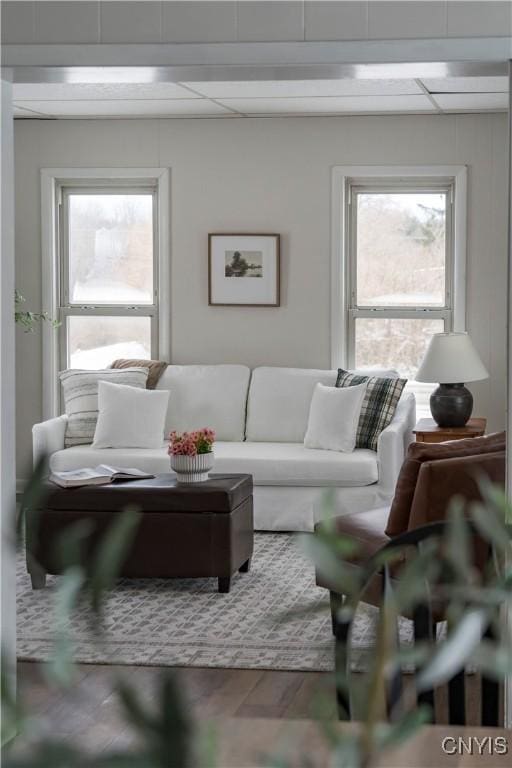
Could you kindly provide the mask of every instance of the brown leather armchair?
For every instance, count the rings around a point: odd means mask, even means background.
[[[334,518],[334,528],[337,533],[358,542],[358,554],[351,559],[355,567],[359,567],[366,562],[394,537],[427,524],[444,520],[451,500],[456,495],[468,501],[480,500],[479,479],[484,476],[494,483],[505,486],[505,432],[480,437],[437,444],[411,443],[397,482],[394,499],[390,507],[385,507]],[[334,586],[317,567],[316,578],[317,585],[329,589],[334,632],[335,626],[335,615],[344,599],[339,585]],[[362,598],[364,602],[379,606],[382,598],[381,574],[377,574],[368,585]],[[319,522],[317,529],[324,524]]]

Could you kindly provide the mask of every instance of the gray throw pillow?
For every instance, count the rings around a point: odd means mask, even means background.
[[[392,420],[407,380],[398,378],[384,378],[360,375],[351,373],[342,369],[338,369],[336,387],[345,387],[368,383],[360,414],[356,438],[356,448],[364,448],[377,451],[378,436],[389,424]]]
[[[59,373],[63,391],[65,409],[68,419],[65,437],[65,447],[92,443],[94,436],[98,415],[98,381],[106,381],[117,384],[122,384],[145,389],[148,375],[148,368],[112,369],[92,370],[70,369]]]

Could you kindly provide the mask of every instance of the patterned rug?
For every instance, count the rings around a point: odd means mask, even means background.
[[[120,579],[106,601],[104,633],[100,641],[91,633],[90,612],[86,606],[79,607],[73,615],[70,628],[74,646],[74,658],[79,662],[147,665],[326,671],[333,669],[333,644],[328,596],[326,590],[316,587],[313,567],[300,550],[293,535],[280,533],[256,533],[251,572],[233,577],[230,594],[218,594],[216,579]],[[23,660],[42,661],[52,657],[55,634],[54,601],[58,577],[48,577],[46,589],[33,591],[25,567],[24,558],[20,556],[18,566],[18,657]],[[352,643],[360,663],[365,651],[371,648],[374,636],[375,609],[365,606],[355,620]],[[401,633],[405,642],[410,636],[409,622],[404,621]]]

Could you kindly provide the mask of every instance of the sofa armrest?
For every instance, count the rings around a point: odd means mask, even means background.
[[[34,466],[44,456],[49,457],[57,451],[64,449],[65,445],[64,441],[65,437],[66,427],[68,419],[67,415],[62,415],[34,425],[32,429],[33,441],[33,458]]]
[[[416,403],[414,395],[410,393],[403,396],[400,400],[393,419],[387,428],[379,435],[377,453],[379,468],[379,483],[386,495],[393,496],[397,479],[409,445],[413,438],[413,430],[416,423]]]

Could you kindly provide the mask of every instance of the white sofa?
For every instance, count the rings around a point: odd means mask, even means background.
[[[254,481],[255,527],[260,530],[310,531],[324,513],[326,488],[330,489],[335,514],[343,514],[366,510],[390,501],[415,421],[415,401],[413,395],[402,395],[393,422],[380,434],[377,452],[359,449],[350,454],[305,448],[303,444],[313,390],[317,382],[335,386],[337,371],[326,370],[262,367],[253,370],[241,365],[168,366],[157,385],[157,389],[169,389],[170,395],[165,432],[208,426],[216,430],[214,473],[251,473]],[[137,467],[154,473],[170,471],[166,446],[156,449],[94,449],[89,445],[63,448],[67,417],[63,415],[35,425],[33,429],[34,460],[47,454],[52,470],[65,470],[105,463],[116,466]]]

